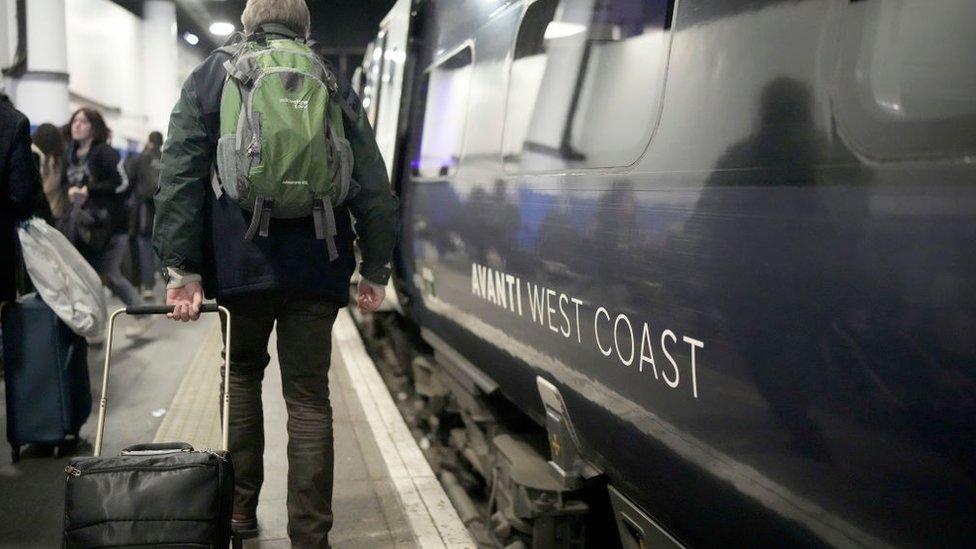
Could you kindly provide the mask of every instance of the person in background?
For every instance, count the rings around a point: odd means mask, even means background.
[[[353,152],[352,178],[360,184],[359,193],[334,210],[336,259],[332,260],[325,240],[317,239],[312,218],[273,220],[269,235],[245,240],[251,215],[225,194],[214,193],[211,176],[219,138],[221,94],[228,74],[223,65],[230,57],[226,51],[214,52],[190,74],[171,116],[157,195],[154,242],[167,276],[167,304],[175,306],[171,318],[182,321],[197,320],[205,291],[231,311],[230,394],[229,443],[235,470],[235,496],[232,526],[242,537],[258,535],[257,510],[263,478],[264,431],[261,396],[263,373],[269,363],[268,346],[272,329],[277,329],[277,349],[288,415],[288,449],[287,492],[288,530],[292,546],[298,549],[329,547],[328,533],[332,525],[333,449],[332,415],[328,383],[332,328],[341,307],[349,302],[349,282],[356,265],[353,243],[355,229],[362,254],[358,302],[362,311],[374,312],[384,299],[397,232],[398,201],[391,191],[386,169],[360,100],[345,81],[338,82],[334,100],[343,111],[343,128]],[[303,44],[309,35],[310,15],[305,0],[248,0],[241,18],[245,31],[253,40],[290,40]]]
[[[150,301],[154,299],[155,274],[159,271],[155,254],[152,249],[151,240],[155,209],[153,198],[158,185],[161,162],[160,161],[163,139],[162,134],[156,130],[149,134],[147,143],[143,151],[132,159],[126,167],[132,194],[130,201],[131,206],[133,241],[135,247],[134,254],[137,263],[143,299]]]
[[[109,131],[100,113],[94,109],[84,107],[77,110],[70,118],[71,139],[66,152],[63,178],[71,210],[84,209],[97,219],[87,242],[79,241],[75,243],[101,277],[103,283],[128,306],[141,306],[143,302],[135,288],[121,273],[121,264],[128,247],[128,217],[125,205],[125,198],[128,187],[127,177],[122,170],[119,154],[108,144]],[[152,317],[135,317],[125,332],[128,337],[141,337],[148,329]]]
[[[21,263],[17,250],[16,224],[35,213],[38,194],[42,192],[40,178],[31,153],[31,143],[28,118],[14,108],[7,96],[0,91],[0,304],[13,301],[17,298],[17,270]],[[3,366],[3,357],[0,351],[0,372]]]
[[[43,123],[36,129],[33,136],[34,148],[40,151],[42,158],[40,168],[44,194],[50,208],[53,219],[60,219],[64,214],[67,208],[67,195],[66,190],[62,184],[62,176],[64,165],[65,144],[60,131],[57,127],[49,123]]]

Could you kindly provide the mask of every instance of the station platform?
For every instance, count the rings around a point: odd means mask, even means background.
[[[476,547],[409,431],[363,345],[349,312],[343,309],[334,328],[330,385],[334,415],[335,451],[334,522],[329,542],[336,548]],[[185,441],[197,448],[218,448],[220,439],[219,411],[217,403],[221,340],[217,318],[206,317],[194,325],[179,324],[159,317],[144,340],[116,340],[103,454],[115,455],[127,444],[146,441]],[[68,457],[54,458],[46,448],[29,447],[14,465],[7,450],[0,454],[0,517],[0,547],[59,547],[63,502],[63,469]],[[274,336],[268,349],[273,359],[266,371],[263,389],[266,445],[265,480],[258,511],[261,536],[245,542],[247,548],[290,548],[287,535],[286,492],[286,410],[282,393]],[[82,431],[82,442],[71,454],[90,455],[97,416],[97,405]],[[103,348],[92,348],[89,359],[94,400],[98,401]]]

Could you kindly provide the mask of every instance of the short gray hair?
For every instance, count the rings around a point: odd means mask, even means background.
[[[310,30],[310,13],[305,0],[248,0],[241,17],[245,34],[251,34],[256,31],[259,26],[266,23],[277,23],[282,24],[303,37],[308,37]]]

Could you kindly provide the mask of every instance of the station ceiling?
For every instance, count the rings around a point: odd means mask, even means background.
[[[312,17],[312,37],[328,48],[355,49],[363,47],[375,36],[379,22],[392,6],[396,0],[307,0]],[[175,0],[178,7],[178,24],[181,33],[188,31],[198,35],[204,41],[200,44],[211,49],[220,44],[224,39],[210,35],[207,29],[211,23],[219,21],[231,22],[240,30],[240,17],[247,0]],[[112,0],[138,15],[142,14],[143,0]]]

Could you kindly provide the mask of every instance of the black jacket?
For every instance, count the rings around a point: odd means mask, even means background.
[[[140,201],[152,199],[158,186],[161,163],[161,152],[155,149],[147,149],[130,160],[126,170],[129,180],[129,184],[131,191]]]
[[[0,96],[0,301],[11,301],[16,298],[15,277],[15,268],[17,264],[16,223],[29,217],[35,209],[37,193],[42,192],[40,176],[31,153],[31,143],[28,119],[11,106],[4,96]]]
[[[188,77],[171,117],[167,140],[163,149],[162,168],[155,203],[154,246],[164,266],[202,274],[207,297],[223,297],[273,289],[283,289],[326,297],[343,304],[348,301],[350,277],[355,268],[353,241],[358,232],[363,258],[360,271],[365,278],[384,285],[390,276],[390,263],[397,234],[397,200],[391,191],[386,169],[358,97],[345,81],[341,82],[338,99],[346,104],[345,133],[352,146],[355,157],[353,177],[361,186],[361,192],[345,206],[335,209],[339,259],[330,262],[325,241],[315,239],[312,219],[273,219],[268,237],[255,237],[253,241],[243,239],[251,216],[225,195],[217,199],[211,184],[211,171],[219,137],[221,95],[226,72],[222,65],[229,55],[218,50],[213,53]],[[350,211],[355,215],[356,225],[354,234]]]
[[[119,234],[128,232],[128,218],[125,202],[128,195],[128,181],[121,167],[119,154],[108,144],[102,143],[91,147],[84,162],[79,162],[75,150],[76,143],[72,142],[67,149],[65,157],[63,182],[66,188],[73,186],[87,186],[89,190],[89,206],[103,210],[109,215],[112,233]]]

